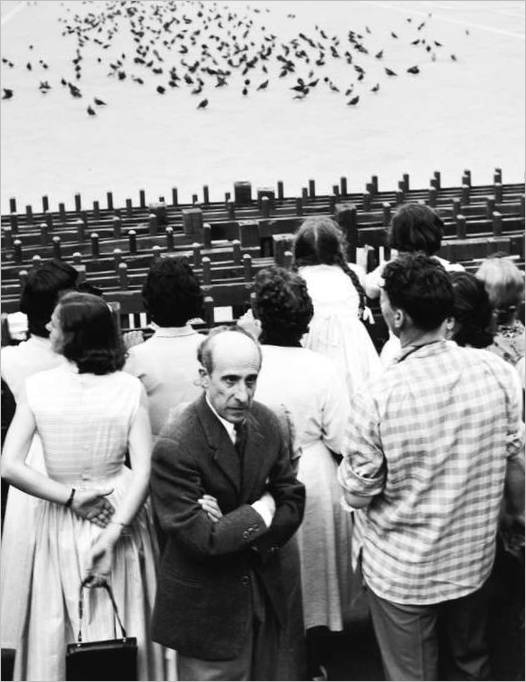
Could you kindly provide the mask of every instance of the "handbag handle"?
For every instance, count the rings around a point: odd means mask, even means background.
[[[91,579],[90,575],[81,582],[79,590],[79,599],[78,603],[79,609],[79,628],[77,640],[78,644],[82,643],[82,621],[84,609],[84,594],[83,590],[87,585]],[[105,580],[100,586],[106,590],[113,606],[114,614],[121,630],[123,640],[126,640],[127,636],[125,629],[120,618],[118,610],[111,587]]]

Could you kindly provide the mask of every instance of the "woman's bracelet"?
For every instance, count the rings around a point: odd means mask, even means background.
[[[72,505],[73,500],[76,492],[76,489],[72,487],[71,492],[67,500],[64,505],[66,508],[70,508]]]

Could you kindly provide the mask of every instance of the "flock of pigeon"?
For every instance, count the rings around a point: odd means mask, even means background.
[[[344,37],[330,34],[317,24],[310,33],[298,32],[292,39],[282,40],[262,24],[263,15],[270,12],[269,8],[247,4],[245,13],[237,11],[238,4],[219,6],[217,2],[162,1],[138,2],[131,0],[109,0],[99,12],[76,13],[58,19],[63,24],[62,37],[74,37],[76,43],[75,54],[71,61],[73,74],[69,78],[61,75],[56,84],[67,89],[72,98],[84,98],[82,82],[84,65],[93,59],[108,68],[107,76],[119,82],[127,79],[145,88],[152,87],[160,95],[165,95],[172,89],[187,88],[192,96],[198,97],[197,109],[205,109],[213,98],[214,89],[225,87],[240,87],[241,96],[246,97],[253,91],[267,91],[274,79],[288,79],[292,98],[303,101],[316,88],[326,87],[331,93],[342,93],[348,106],[356,106],[365,92],[379,93],[381,83],[376,74],[373,84],[368,73],[375,72],[370,62],[382,63],[384,76],[393,79],[403,72],[386,64],[389,55],[393,58],[396,48],[407,36],[391,30],[387,45],[378,51],[367,47],[372,31],[367,25],[362,33],[349,29]],[[443,42],[429,37],[430,12],[424,21],[405,18],[411,33],[409,44],[421,58],[433,61],[446,52]],[[42,59],[29,59],[23,68],[40,74],[38,89],[45,95],[55,86],[40,78],[51,67]],[[324,71],[327,64],[346,64],[346,82],[335,83]],[[90,96],[87,114],[95,117],[98,108],[107,104],[101,98]],[[124,53],[122,35],[127,28],[133,52]],[[415,76],[421,72],[421,65],[415,63],[404,67],[402,71]],[[14,89],[5,87],[2,99],[13,99]],[[9,70],[16,65],[4,55],[2,62]],[[112,49],[120,51],[118,56],[109,57]],[[287,20],[297,19],[295,14],[287,14]],[[28,47],[30,56],[34,54],[34,44]],[[448,59],[457,61],[456,54],[449,54]],[[89,56],[85,47],[90,43]]]

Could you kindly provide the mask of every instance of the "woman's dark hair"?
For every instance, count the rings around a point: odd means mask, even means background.
[[[492,321],[492,309],[489,298],[483,282],[477,279],[473,274],[465,272],[454,272],[449,274],[453,286],[454,298],[453,315],[457,324],[452,338],[459,346],[471,346],[477,348],[485,348],[493,342]]]
[[[258,272],[255,278],[255,291],[256,295],[255,310],[256,316],[261,320],[262,330],[259,341],[263,344],[270,344],[282,346],[299,346],[302,335],[306,333],[313,314],[313,306],[304,280],[297,274],[280,267],[273,265]]]
[[[161,327],[177,327],[184,326],[191,319],[202,315],[203,296],[199,282],[192,269],[184,257],[169,258],[165,257],[153,261],[142,289],[142,293],[145,307],[152,320]]]
[[[51,260],[29,271],[20,299],[20,311],[28,316],[28,333],[47,338],[50,334],[45,325],[49,322],[59,297],[60,292],[75,289],[78,276],[78,272],[70,265],[59,260]]]
[[[58,316],[60,327],[64,337],[60,353],[76,364],[80,373],[93,373],[99,375],[107,374],[119,370],[123,367],[125,359],[125,350],[112,313],[107,304],[100,298],[92,294],[72,292],[65,295],[60,301],[57,307]]]
[[[346,254],[347,250],[345,237],[336,222],[330,218],[322,217],[306,219],[296,233],[293,245],[294,269],[304,266],[323,264],[332,265],[338,265],[350,278],[358,293],[360,313],[364,311],[366,304],[365,292],[355,272],[347,265]]]
[[[443,222],[437,212],[424,204],[407,204],[400,207],[393,216],[387,234],[387,246],[401,252],[422,252],[428,255],[433,255],[440,249],[443,232]]]
[[[444,267],[435,259],[422,254],[402,254],[385,265],[383,272],[384,283],[383,288],[392,306],[399,308],[409,315],[418,329],[426,331],[431,331],[437,329],[447,317],[452,316],[453,304],[453,291],[451,281]]]

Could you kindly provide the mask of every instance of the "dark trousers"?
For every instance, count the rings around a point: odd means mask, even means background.
[[[374,629],[382,656],[386,680],[490,680],[489,656],[486,636],[488,612],[488,587],[487,582],[478,590],[464,597],[431,605],[411,605],[394,603],[378,597],[371,589],[367,589]]]
[[[255,574],[251,573],[252,609],[252,625],[247,633],[242,650],[234,659],[217,661],[200,659],[177,654],[177,672],[179,681],[208,680],[279,680],[278,673],[279,626],[264,591]]]

